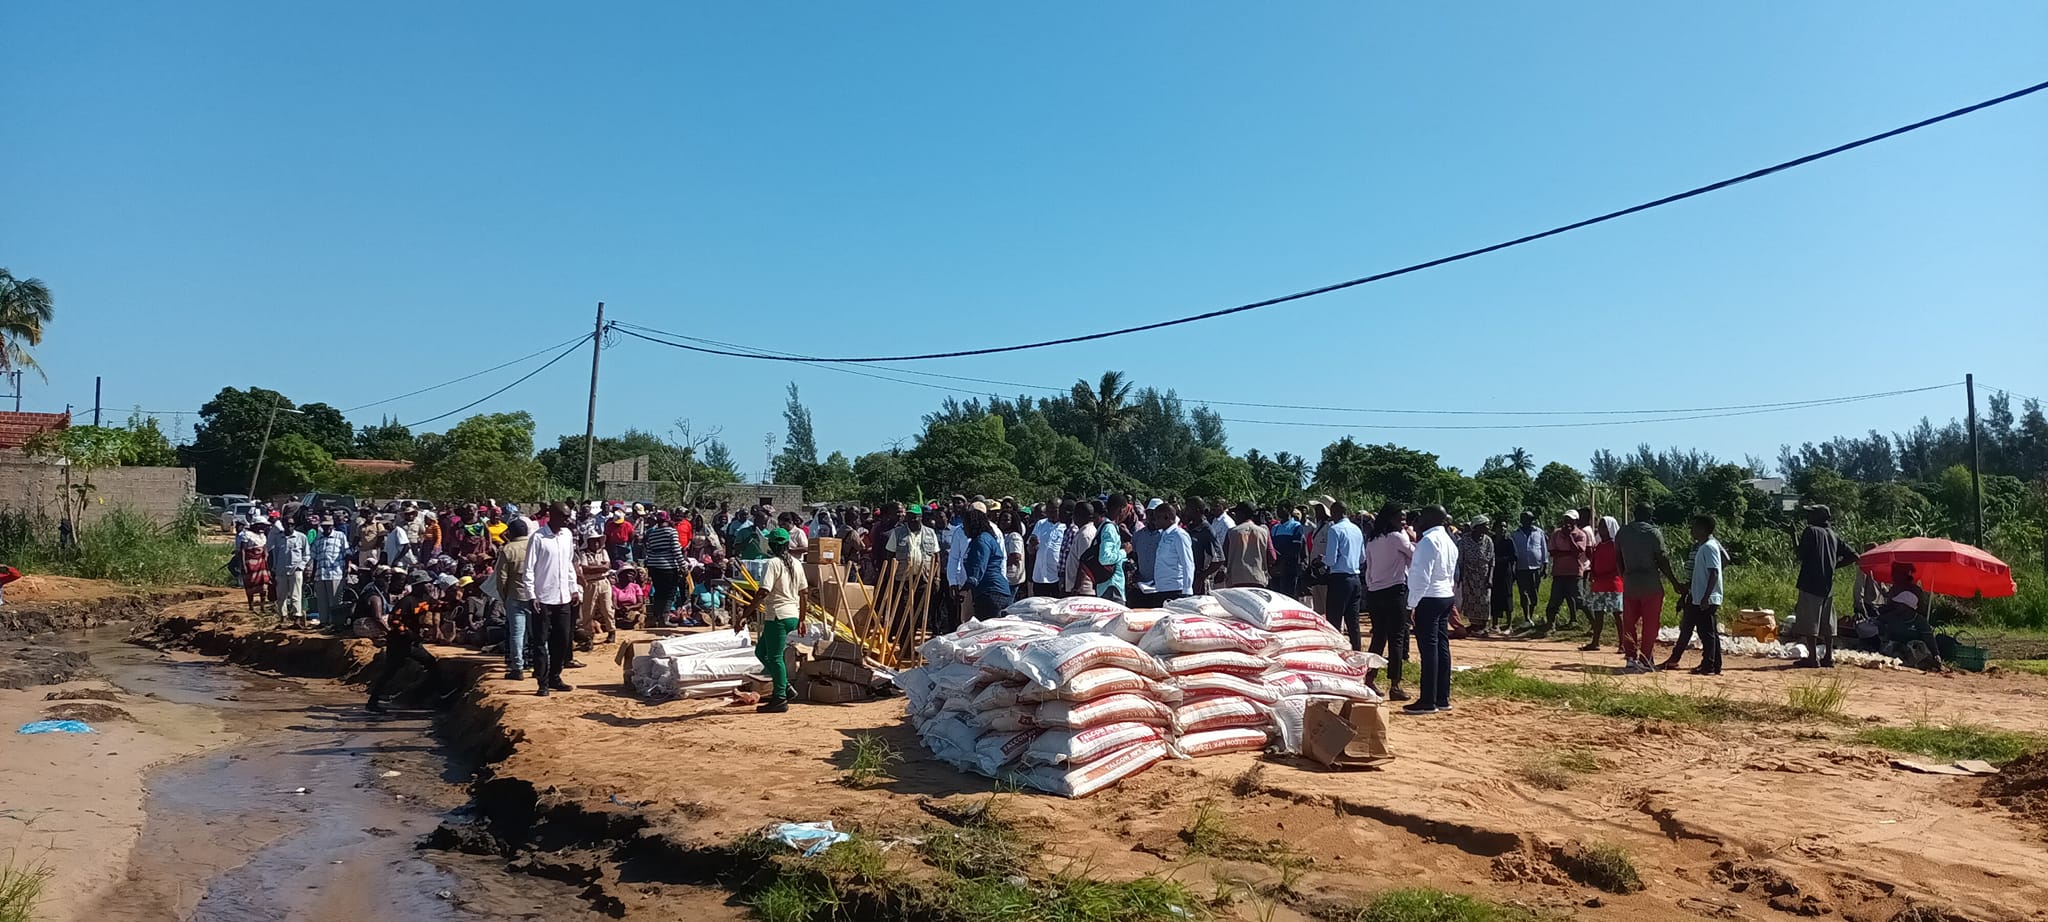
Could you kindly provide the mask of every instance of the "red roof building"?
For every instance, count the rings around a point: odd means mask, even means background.
[[[0,450],[20,451],[33,436],[47,430],[68,428],[71,423],[70,413],[47,413],[0,411]]]

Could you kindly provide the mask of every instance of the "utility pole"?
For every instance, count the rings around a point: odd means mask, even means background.
[[[586,424],[586,467],[582,499],[592,498],[592,481],[594,470],[594,426],[599,375],[599,367],[604,329],[604,303],[600,301],[597,305],[593,347],[591,377]]]
[[[774,482],[773,467],[776,437],[773,432],[764,433],[764,467],[761,482],[765,484]]]
[[[101,411],[102,407],[101,394],[102,377],[96,375],[95,380],[95,396],[92,425],[96,428],[101,426]]]
[[[292,409],[284,409],[281,405],[274,405],[267,419],[263,437],[259,447],[259,454],[251,476],[251,481],[248,495],[252,500],[256,499],[256,488],[260,473],[267,451],[267,446],[277,414],[281,412],[299,414],[300,410]]]
[[[13,387],[14,411],[20,413],[22,394],[21,384],[23,372],[16,370],[7,373]]]
[[[1977,413],[1974,395],[1974,374],[1966,374],[1966,398],[1968,402],[1968,434],[1971,459],[1971,466],[1974,531],[1974,543],[1980,547],[1984,544],[1984,519],[1981,480],[1981,454],[1979,442]]]

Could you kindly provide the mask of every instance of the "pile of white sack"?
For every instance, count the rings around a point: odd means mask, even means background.
[[[762,667],[754,652],[755,641],[746,630],[718,631],[662,638],[652,642],[648,652],[634,657],[630,681],[634,691],[644,698],[655,699],[720,697],[740,690],[747,676],[762,673]],[[791,644],[815,643],[816,637],[800,634],[791,636]],[[806,629],[812,634],[824,631],[823,625],[814,622]]]
[[[1776,641],[1766,642],[1745,636],[1734,636],[1723,634],[1720,639],[1723,656],[1739,656],[1793,660],[1807,657],[1809,648],[1803,643]],[[1860,650],[1838,649],[1831,654],[1838,664],[1870,668],[1903,668],[1903,662],[1897,658]],[[1658,642],[1675,646],[1680,629],[1674,627],[1661,627],[1658,634]],[[1695,637],[1692,641],[1690,649],[1701,649],[1701,640]]]
[[[1097,598],[1024,599],[993,620],[968,622],[955,633],[931,639],[921,649],[927,664],[897,677],[909,700],[908,713],[929,751],[949,765],[1069,797],[1083,797],[1169,758],[1193,758],[1245,751],[1300,752],[1302,712],[1313,699],[1379,701],[1379,697],[1364,681],[1367,669],[1385,665],[1380,657],[1350,652],[1344,638],[1299,601],[1259,589],[1225,589],[1213,595],[1177,600],[1162,610],[1134,610]]]

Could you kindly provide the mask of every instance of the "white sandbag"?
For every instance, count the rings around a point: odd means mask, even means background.
[[[1034,740],[1040,734],[1035,730],[1004,732],[1000,731],[984,733],[974,740],[966,768],[989,777],[995,777],[1006,767],[1016,763],[1023,757]]]
[[[761,672],[764,666],[750,649],[730,652],[670,658],[668,661],[672,678],[678,684],[727,679],[735,679]]]
[[[1227,588],[1217,590],[1212,594],[1214,599],[1236,619],[1264,630],[1281,630],[1290,627],[1312,627],[1319,623],[1327,624],[1326,619],[1298,600],[1263,588]]]
[[[1171,754],[1164,741],[1149,741],[1132,745],[1080,766],[1042,766],[1012,775],[1017,782],[1035,789],[1070,798],[1084,797],[1148,768]]]
[[[898,673],[893,680],[897,687],[904,691],[906,698],[906,711],[914,725],[922,726],[923,721],[938,712],[940,706],[927,667],[920,666]]]
[[[1181,736],[1174,743],[1175,750],[1184,758],[1197,758],[1249,751],[1262,751],[1269,745],[1270,737],[1268,730],[1261,727],[1244,726],[1209,730]]]
[[[1117,722],[1136,722],[1164,726],[1171,725],[1175,711],[1156,699],[1136,694],[1118,694],[1083,702],[1051,701],[1039,704],[1035,717],[1036,726],[1044,728],[1068,728],[1083,729]]]
[[[1130,610],[1115,616],[1102,626],[1101,632],[1135,644],[1149,631],[1166,612],[1158,609]]]
[[[965,625],[961,631],[932,638],[919,647],[919,651],[928,664],[976,663],[993,647],[1056,635],[1057,629],[1045,624],[1009,619],[998,619],[999,622],[982,622],[977,630],[969,631]]]
[[[1301,629],[1296,628],[1274,632],[1277,641],[1274,647],[1268,651],[1268,655],[1315,650],[1344,651],[1349,650],[1349,641],[1345,636],[1333,630]]]
[[[1112,616],[1128,610],[1126,606],[1110,600],[1086,596],[1076,596],[1056,600],[1049,606],[1019,616],[1027,619],[1062,626],[1102,616]]]
[[[925,666],[926,678],[932,683],[935,696],[946,698],[971,699],[980,686],[987,684],[984,680],[987,673],[975,666],[962,663],[953,663],[935,668]]]
[[[1016,702],[1042,702],[1056,700],[1080,702],[1122,693],[1135,693],[1166,701],[1178,701],[1182,693],[1173,686],[1119,667],[1102,667],[1084,671],[1050,689],[1028,684],[1022,685],[1015,697]]]
[[[919,736],[929,749],[937,753],[944,749],[972,752],[981,731],[955,716],[949,715],[928,722],[919,729]]]
[[[1164,740],[1164,736],[1159,727],[1137,722],[1119,722],[1082,729],[1055,729],[1042,732],[1032,740],[1023,756],[1023,763],[1035,765],[1083,765],[1115,751],[1137,743]]]
[[[970,699],[968,706],[969,711],[980,711],[1016,707],[1019,703],[1019,693],[1026,687],[1023,683],[1013,682],[994,682],[985,686]]]
[[[1060,628],[1059,633],[1063,634],[1086,633],[1110,633],[1105,629],[1120,615],[1100,614],[1070,623]]]
[[[737,692],[743,683],[739,678],[691,683],[685,683],[677,685],[675,697],[685,699],[720,697]]]
[[[1370,669],[1384,668],[1385,659],[1374,654],[1349,651],[1315,650],[1299,650],[1279,653],[1270,657],[1275,667],[1280,670],[1321,672],[1362,679]]]
[[[1203,672],[1178,676],[1169,681],[1177,686],[1189,701],[1210,695],[1232,695],[1244,697],[1269,705],[1280,697],[1279,691],[1263,681],[1220,672]]]
[[[1221,672],[1244,676],[1259,676],[1271,668],[1271,662],[1260,656],[1233,650],[1219,650],[1195,653],[1179,654],[1161,658],[1162,664],[1171,676],[1205,672]]]
[[[986,732],[1018,732],[1040,728],[1037,705],[1017,705],[1009,707],[981,710],[960,710],[960,717],[970,726]]]
[[[1220,650],[1235,650],[1247,653],[1259,653],[1269,648],[1274,642],[1271,634],[1241,622],[1222,620],[1193,615],[1169,612],[1157,620],[1138,643],[1140,649],[1159,656]]]
[[[1283,697],[1310,695],[1340,697],[1367,702],[1382,701],[1381,695],[1358,678],[1317,671],[1278,671],[1264,676],[1263,681]]]
[[[1104,667],[1122,668],[1156,679],[1166,677],[1157,659],[1126,642],[1101,634],[1085,633],[1047,637],[1014,645],[999,645],[986,652],[979,664],[980,668],[1052,689],[1086,670]]]
[[[1016,600],[1002,611],[1003,617],[1008,618],[1035,620],[1049,613],[1060,599],[1055,597],[1035,596]]]
[[[1304,713],[1307,707],[1320,703],[1331,703],[1341,705],[1343,699],[1331,697],[1302,694],[1283,696],[1273,709],[1272,731],[1279,739],[1275,750],[1284,754],[1299,755],[1302,750]]]
[[[1218,695],[1185,702],[1172,712],[1173,725],[1176,733],[1182,735],[1233,726],[1266,726],[1271,722],[1272,708],[1250,698],[1236,695]]]
[[[669,658],[738,650],[751,650],[755,643],[744,630],[718,631],[662,638],[652,641],[649,647],[649,655]]]
[[[1229,609],[1222,605],[1215,597],[1208,595],[1184,596],[1166,602],[1162,607],[1168,612],[1191,614],[1224,620],[1228,620],[1233,617]]]

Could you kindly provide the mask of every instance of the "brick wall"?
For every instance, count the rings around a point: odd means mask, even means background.
[[[197,479],[194,469],[165,467],[123,467],[94,470],[90,478],[96,489],[90,494],[82,524],[90,524],[115,506],[126,506],[159,523],[170,523],[192,501]],[[0,460],[0,508],[44,514],[53,522],[62,514],[57,497],[64,482],[64,466],[17,459]]]

